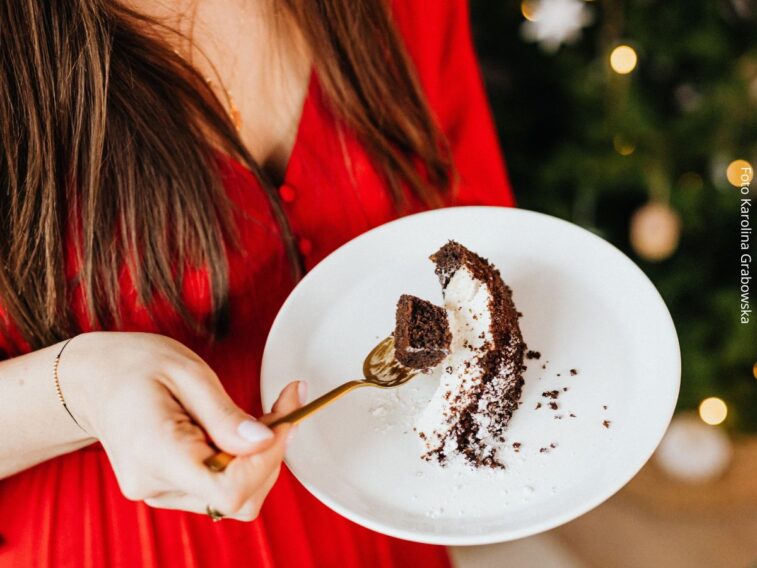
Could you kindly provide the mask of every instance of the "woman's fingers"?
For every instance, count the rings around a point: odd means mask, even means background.
[[[168,466],[164,471],[165,482],[161,485],[177,488],[153,494],[143,500],[153,507],[183,510],[205,514],[207,505],[227,516],[240,520],[251,520],[255,518],[265,498],[277,479],[287,440],[291,429],[291,425],[283,425],[276,428],[274,440],[268,448],[252,455],[236,457],[223,472],[211,472],[202,462],[211,450],[204,442],[195,436],[189,435],[185,444],[166,446],[161,460]]]
[[[207,505],[200,499],[194,496],[181,493],[172,492],[164,494],[154,498],[146,499],[145,502],[149,507],[172,510],[180,510],[200,514],[208,514]],[[254,498],[249,500],[244,505],[238,512],[230,515],[224,515],[224,519],[233,519],[243,521],[253,521],[258,515],[260,507],[258,502]]]
[[[258,491],[252,498],[251,501],[260,505],[262,505],[266,498],[269,493],[275,484],[279,476],[281,466],[279,465],[269,476]]]
[[[158,481],[160,486],[171,489],[170,493],[162,492],[144,495],[151,506],[180,509],[201,513],[209,506],[227,516],[240,519],[252,519],[276,480],[292,425],[283,423],[272,431],[266,428],[271,434],[270,442],[251,453],[237,456],[223,472],[212,472],[202,462],[215,451],[208,444],[203,433],[204,428],[211,432],[211,438],[217,439],[218,429],[213,433],[210,426],[213,414],[212,402],[223,403],[222,397],[208,389],[209,401],[200,401],[197,396],[201,388],[193,385],[187,387],[179,382],[179,386],[174,387],[179,394],[165,400],[161,413],[167,426],[151,429],[163,433],[150,444],[153,456],[162,464]],[[285,414],[299,407],[300,385],[295,381],[284,389],[275,406],[277,413]],[[195,419],[190,421],[183,410],[191,413]],[[194,423],[202,421],[204,416],[203,429]]]
[[[231,461],[223,472],[212,472],[202,463],[213,452],[208,446],[196,444],[185,447],[184,451],[174,454],[172,458],[166,461],[171,465],[169,471],[173,478],[171,482],[182,492],[199,497],[204,503],[227,515],[236,514],[244,505],[249,500],[263,488],[271,476],[276,474],[280,465],[291,426],[283,425],[276,428],[273,441],[269,447],[254,454],[238,457]]]
[[[269,446],[273,438],[273,432],[263,424],[241,410],[226,393],[216,375],[203,361],[188,360],[168,383],[168,388],[195,421],[200,424],[216,446],[222,450],[234,455],[244,455],[259,451]]]
[[[281,392],[278,398],[274,404],[270,413],[261,417],[261,422],[268,424],[300,407],[306,402],[307,394],[307,384],[303,381],[293,381],[286,386]]]

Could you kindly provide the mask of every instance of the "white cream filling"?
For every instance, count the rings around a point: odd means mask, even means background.
[[[470,392],[481,376],[481,370],[474,362],[481,354],[481,348],[492,343],[491,328],[491,314],[489,308],[491,294],[486,284],[475,278],[465,266],[456,271],[444,290],[444,306],[447,312],[452,338],[450,353],[440,364],[443,370],[440,380],[440,384],[430,401],[417,420],[415,428],[425,443],[427,450],[437,448],[450,429],[451,409],[466,406],[470,401]]]

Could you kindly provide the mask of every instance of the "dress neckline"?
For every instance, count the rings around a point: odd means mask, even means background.
[[[316,84],[315,70],[311,68],[310,73],[308,77],[306,93],[301,106],[294,139],[289,155],[280,178],[273,181],[272,185],[278,189],[286,185],[291,181],[293,167],[299,154],[299,149],[302,143],[303,130],[303,126],[309,118],[311,105],[311,100],[313,96]]]
[[[293,176],[294,165],[296,164],[302,144],[303,132],[312,112],[313,98],[317,89],[318,82],[315,69],[311,69],[308,81],[307,90],[303,101],[301,107],[299,120],[296,127],[295,138],[280,180],[271,180],[271,185],[278,190],[290,183]],[[223,152],[219,152],[220,157],[228,163],[247,172],[251,175],[254,175],[247,165],[234,156]],[[261,171],[268,177],[266,172],[261,167]]]

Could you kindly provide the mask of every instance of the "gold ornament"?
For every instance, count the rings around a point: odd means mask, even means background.
[[[681,221],[679,215],[667,205],[659,202],[652,202],[643,206],[633,214],[630,224],[630,242],[635,252],[641,257],[650,261],[661,261],[671,256],[679,244]]]
[[[718,478],[728,469],[732,459],[733,449],[731,440],[723,429],[710,427],[697,418],[695,414],[684,412],[674,417],[655,454],[656,464],[674,480],[689,482],[704,482]]]

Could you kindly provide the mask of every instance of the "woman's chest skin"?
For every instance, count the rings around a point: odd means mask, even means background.
[[[166,40],[205,76],[221,102],[230,113],[233,105],[238,112],[241,136],[254,158],[269,174],[276,183],[281,181],[295,141],[312,65],[309,50],[300,32],[282,10],[277,10],[275,0],[129,0],[129,6],[141,13],[154,18],[178,34],[166,34]]]

